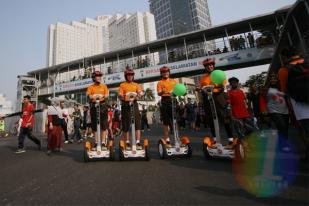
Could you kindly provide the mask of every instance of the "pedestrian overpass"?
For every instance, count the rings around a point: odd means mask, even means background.
[[[290,7],[288,6],[277,11],[216,26],[206,29],[187,33],[151,42],[133,47],[96,55],[49,67],[28,72],[28,75],[35,78],[38,82],[37,89],[37,95],[38,99],[45,98],[54,94],[60,95],[73,93],[76,91],[85,91],[85,88],[90,85],[92,81],[89,75],[93,69],[100,70],[104,73],[103,79],[105,84],[111,87],[117,87],[120,83],[124,81],[123,71],[126,65],[133,67],[135,71],[135,81],[142,83],[151,82],[160,79],[159,68],[164,65],[171,68],[171,74],[175,77],[194,76],[203,73],[203,68],[202,61],[206,58],[215,58],[217,67],[224,70],[236,69],[270,63],[275,51],[275,46],[279,38],[279,31],[283,24]],[[249,35],[254,36],[249,39]]]

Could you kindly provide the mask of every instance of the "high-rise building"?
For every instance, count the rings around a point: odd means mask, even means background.
[[[150,12],[154,15],[155,19],[156,29],[158,39],[164,38],[170,36],[192,31],[211,27],[211,20],[209,12],[207,0],[149,0],[150,6]]]
[[[139,12],[132,14],[118,14],[111,16],[110,15],[98,16],[96,19],[86,18],[81,22],[73,21],[70,25],[62,23],[50,24],[48,34],[47,62],[47,66],[51,66],[62,63],[85,57],[119,49],[130,47],[152,41],[157,39],[156,34],[154,16],[149,12]]]
[[[70,25],[62,23],[53,24],[49,26],[48,37],[47,60],[47,66],[51,66],[97,54],[135,46],[149,42],[157,39],[156,33],[154,16],[149,12],[137,12],[132,14],[125,14],[105,15],[99,16],[95,19],[87,18],[80,22],[74,20]],[[113,68],[113,72],[121,72],[127,64],[136,68],[137,68],[140,61],[149,60],[149,65],[154,63],[150,61],[156,61],[158,55],[154,55],[152,59],[147,55],[146,55],[133,58],[129,60],[121,60],[114,65],[109,62],[104,69],[108,70]],[[64,74],[59,74],[57,78],[59,82],[70,80],[74,79],[79,76],[79,70],[75,70],[68,75]],[[155,90],[154,84],[147,84],[143,87]]]
[[[196,30],[204,29],[208,28],[212,26],[207,0],[149,0],[150,6],[150,12],[154,15],[155,19],[156,29],[158,39],[165,38],[171,36]],[[187,46],[187,52],[190,53],[196,51],[203,50],[205,46],[204,44],[197,44],[193,45]],[[207,48],[211,50],[215,49],[215,41],[207,41]],[[160,53],[160,60],[166,60],[165,53]],[[199,77],[194,77],[194,80],[197,84],[199,81]],[[173,52],[181,53],[184,51],[180,50],[174,50]]]
[[[89,18],[85,18],[82,22],[73,21],[70,25],[58,22],[58,23],[49,25],[48,37],[47,58],[47,66],[52,66],[58,64],[93,55],[109,51],[108,34],[107,23],[108,25],[108,18],[102,19],[99,21]]]
[[[109,36],[110,46],[110,50],[115,50],[134,46],[158,39],[156,36],[154,17],[151,13],[147,12],[141,13],[142,12],[137,12],[133,14],[124,14],[126,15],[117,14],[113,16],[109,19],[109,24],[108,26],[110,35]]]

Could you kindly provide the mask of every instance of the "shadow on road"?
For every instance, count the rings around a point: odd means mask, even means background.
[[[211,194],[223,196],[228,196],[237,198],[238,197],[246,198],[246,199],[255,201],[259,203],[271,205],[308,205],[309,201],[307,200],[299,200],[291,199],[280,197],[264,198],[260,198],[252,195],[241,189],[225,189],[217,187],[205,186],[199,186],[194,189]],[[303,197],[306,198],[308,197]]]

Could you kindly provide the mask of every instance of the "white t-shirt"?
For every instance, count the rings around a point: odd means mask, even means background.
[[[291,101],[295,115],[296,119],[298,120],[309,119],[309,104],[307,103],[300,102],[296,102],[295,100],[291,98]]]
[[[285,98],[284,97],[285,94],[284,93],[279,91],[278,89],[274,88],[269,88],[267,95],[267,108],[269,113],[276,113],[283,114],[287,114],[289,113]]]

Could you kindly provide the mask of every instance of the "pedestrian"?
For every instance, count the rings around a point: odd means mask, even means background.
[[[285,93],[279,91],[279,87],[277,75],[273,72],[270,76],[270,86],[265,96],[261,96],[262,100],[261,105],[260,103],[261,111],[264,112],[268,113],[270,117],[271,123],[273,123],[278,131],[279,137],[283,138],[287,140],[288,139],[289,121],[289,113],[287,105],[285,98]],[[288,151],[291,149],[286,145],[281,145],[281,149],[284,151]]]
[[[194,100],[193,100],[190,98],[188,98],[188,101],[185,107],[186,117],[189,127],[191,130],[195,130],[195,122],[196,118],[195,113],[195,104]]]
[[[288,98],[292,106],[293,112],[297,121],[299,122],[301,130],[303,131],[305,135],[304,139],[307,150],[306,159],[308,159],[309,153],[309,94],[309,89],[308,85],[309,79],[309,57],[304,58],[301,54],[296,48],[292,47],[287,47],[282,49],[281,54],[280,52],[282,58],[285,63],[284,67],[280,68],[278,74],[279,82],[281,91],[287,94]]]
[[[142,108],[141,114],[142,132],[144,132],[145,126],[147,127],[147,131],[150,131],[150,127],[148,123],[147,112],[148,114],[147,108],[146,110],[145,105],[143,105]]]
[[[91,119],[89,107],[89,106],[88,102],[84,107],[83,112],[83,119],[82,123],[83,127],[83,133],[84,139],[87,139],[88,136],[93,137],[93,135],[91,129]]]
[[[197,105],[195,107],[195,129],[196,131],[200,131],[200,125],[202,120],[201,119],[200,107]]]
[[[241,50],[246,48],[245,45],[245,40],[242,35],[240,35],[239,40],[239,49]]]
[[[35,118],[34,117],[34,107],[31,103],[30,101],[31,97],[29,95],[25,95],[27,96],[24,96],[23,101],[22,118],[23,119],[19,136],[18,137],[18,148],[15,153],[22,153],[26,152],[25,148],[24,147],[24,142],[25,136],[26,136],[37,145],[39,150],[41,149],[41,141],[35,137],[32,133]]]
[[[116,131],[116,136],[120,136],[121,134],[121,127],[120,129],[121,121],[121,111],[119,109],[117,104],[116,103],[114,107],[113,122],[113,130]]]
[[[109,105],[107,106],[108,110],[107,112],[108,118],[108,134],[109,138],[114,139],[113,128],[113,117],[114,113],[113,108]]]
[[[75,104],[74,107],[74,111],[71,116],[73,118],[74,132],[72,138],[73,139],[75,138],[78,143],[81,143],[83,141],[80,130],[81,128],[81,122],[82,118],[80,110],[77,104]]]
[[[68,123],[69,113],[67,109],[66,107],[65,109],[65,103],[62,99],[60,102],[60,107],[62,115],[60,118],[61,118],[61,124],[62,130],[64,134],[65,140],[64,144],[72,143],[72,140],[69,140],[68,129]]]
[[[249,112],[247,108],[248,108],[246,97],[244,93],[239,87],[239,79],[235,77],[233,77],[228,80],[230,85],[230,90],[228,90],[228,98],[230,103],[231,109],[232,114],[231,115],[233,119],[233,124],[234,128],[237,133],[238,137],[241,138],[250,133],[253,132],[254,128],[254,121],[253,121]]]
[[[252,33],[248,33],[248,34],[247,38],[251,49],[252,48],[255,46],[254,43],[254,35],[253,37]]]
[[[47,154],[49,155],[53,151],[61,151],[63,150],[62,145],[62,118],[61,120],[62,115],[62,111],[60,107],[59,106],[59,99],[55,97],[51,99],[51,104],[48,108],[47,113],[47,119],[46,123],[47,135],[48,136],[47,141]]]

